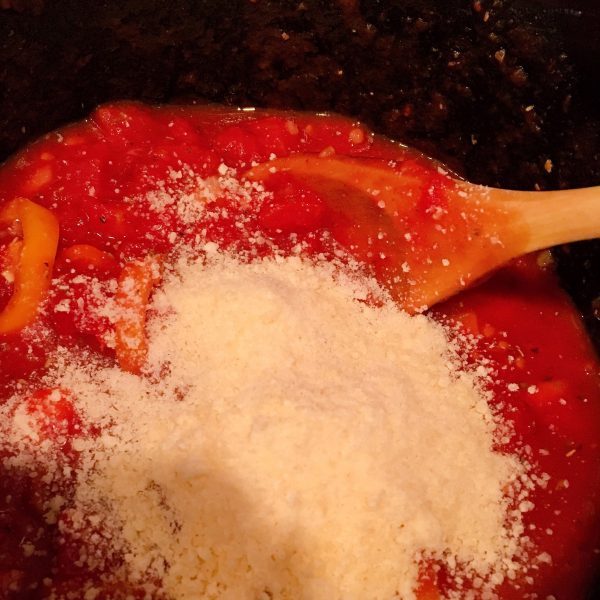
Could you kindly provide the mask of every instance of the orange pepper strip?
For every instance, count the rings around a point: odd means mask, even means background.
[[[0,209],[0,227],[8,227],[18,221],[21,225],[23,240],[15,276],[13,295],[0,315],[0,334],[7,334],[17,332],[29,324],[35,319],[40,305],[50,285],[53,267],[58,243],[59,231],[58,219],[47,209],[24,198],[16,198]]]
[[[120,314],[115,324],[115,332],[116,336],[115,347],[117,359],[121,368],[126,371],[136,374],[140,373],[146,359],[148,347],[145,333],[146,315],[148,301],[153,288],[160,280],[162,263],[158,256],[148,256],[142,261],[133,261],[124,266],[119,277],[116,299]]]
[[[85,266],[100,270],[111,267],[116,262],[114,256],[110,253],[99,249],[93,245],[85,244],[76,244],[64,249],[61,254],[61,257],[74,263],[87,265]]]

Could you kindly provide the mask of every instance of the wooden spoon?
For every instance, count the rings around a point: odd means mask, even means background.
[[[513,258],[553,245],[600,236],[600,187],[561,191],[537,192],[512,191],[476,185],[453,178],[441,168],[434,168],[417,160],[409,160],[391,165],[379,160],[295,155],[259,165],[245,174],[249,180],[261,180],[269,188],[269,179],[275,173],[286,172],[319,195],[332,212],[331,226],[339,228],[334,237],[342,242],[352,254],[374,266],[378,276],[389,288],[393,296],[406,311],[418,312],[453,295]]]

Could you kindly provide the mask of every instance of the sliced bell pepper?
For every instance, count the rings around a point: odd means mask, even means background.
[[[59,236],[59,220],[47,209],[25,198],[15,198],[0,209],[0,227],[11,227],[16,223],[20,224],[22,232],[22,244],[14,277],[14,289],[13,294],[5,308],[0,314],[0,334],[10,334],[21,330],[35,319],[41,304],[50,285]]]
[[[149,255],[142,261],[133,261],[126,264],[123,268],[119,277],[116,299],[120,314],[115,323],[115,348],[117,359],[121,368],[126,371],[136,374],[140,373],[146,359],[148,347],[145,331],[146,317],[148,301],[153,288],[161,279],[162,261],[158,256]]]

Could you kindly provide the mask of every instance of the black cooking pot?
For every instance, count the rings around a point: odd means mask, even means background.
[[[600,185],[600,4],[595,0],[133,0],[87,2],[78,0],[0,0],[0,161],[25,142],[61,124],[82,117],[96,105],[112,99],[133,98],[156,102],[188,100],[311,110],[331,110],[358,117],[374,128],[444,161],[471,181],[514,189],[551,189]],[[554,252],[561,281],[582,311],[595,344],[600,349],[600,240],[557,248]],[[599,586],[590,592],[590,598],[600,598]]]

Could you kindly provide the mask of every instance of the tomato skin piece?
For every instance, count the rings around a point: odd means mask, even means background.
[[[438,583],[438,578],[436,572],[433,567],[433,565],[427,565],[425,566],[421,566],[421,571],[419,576],[418,585],[415,591],[415,593],[417,600],[442,600],[442,597]]]
[[[91,274],[105,278],[115,277],[119,271],[119,265],[116,259],[111,253],[100,250],[96,247],[88,244],[76,244],[64,249],[60,254],[57,260],[57,272],[66,271],[74,269],[78,272],[86,274]]]
[[[417,600],[442,600],[442,597],[437,586],[430,581],[425,581],[427,582],[422,582],[415,592],[416,594]]]
[[[121,313],[115,322],[115,350],[120,367],[124,370],[136,374],[140,374],[146,358],[148,348],[145,330],[147,306],[153,287],[160,281],[162,262],[158,257],[150,255],[142,261],[134,261],[127,264],[123,269],[119,278],[116,300],[118,308]]]
[[[327,225],[327,207],[319,195],[301,183],[297,178],[286,173],[277,173],[269,181],[269,190],[273,192],[273,197],[265,200],[260,207],[258,215],[258,222],[266,231],[281,230],[287,233],[300,233],[317,230]]]

